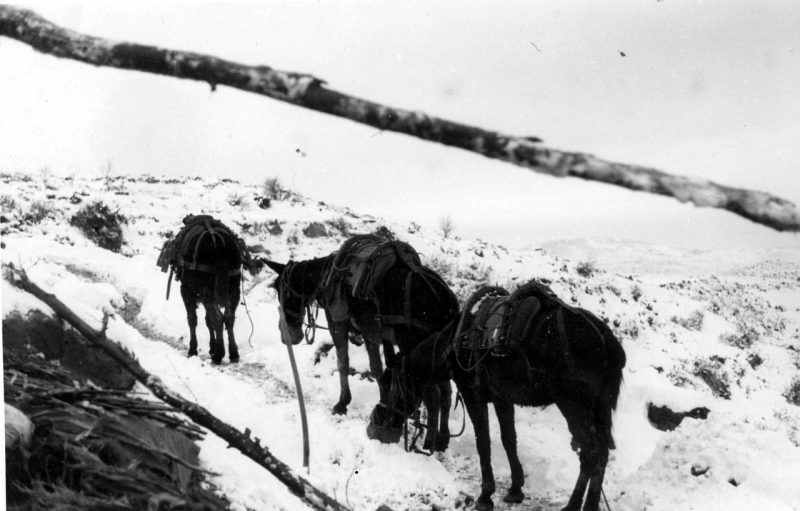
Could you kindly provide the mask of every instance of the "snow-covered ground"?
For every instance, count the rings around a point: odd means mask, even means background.
[[[612,240],[568,241],[514,251],[478,240],[464,240],[409,224],[392,223],[297,195],[278,200],[264,210],[253,199],[263,190],[228,180],[205,179],[116,178],[112,180],[2,175],[2,260],[25,268],[32,280],[72,306],[85,319],[99,328],[104,312],[116,312],[109,324],[108,335],[132,351],[146,369],[159,375],[167,385],[243,431],[247,427],[276,455],[301,473],[302,444],[297,405],[285,347],[279,342],[277,306],[268,271],[244,281],[246,306],[239,307],[236,330],[242,361],[213,367],[207,357],[207,332],[199,328],[201,356],[189,359],[185,312],[176,287],[165,301],[167,277],[155,264],[162,242],[178,230],[187,213],[207,213],[216,216],[273,259],[282,261],[326,255],[336,249],[349,233],[370,232],[383,225],[418,249],[426,263],[441,271],[461,297],[484,282],[512,287],[531,278],[547,279],[560,297],[599,313],[621,337],[628,359],[620,404],[615,417],[616,450],[612,452],[604,489],[613,510],[800,509],[800,406],[786,400],[793,385],[800,396],[800,254],[791,250],[693,252]],[[316,344],[295,347],[307,402],[311,442],[310,481],[355,510],[372,510],[385,503],[395,509],[457,509],[479,492],[478,460],[469,420],[464,436],[452,440],[449,451],[429,457],[406,453],[400,445],[385,445],[366,437],[368,415],[378,396],[376,384],[359,375],[369,369],[364,348],[351,347],[353,401],[345,417],[330,415],[339,391],[334,352],[319,358],[318,347],[329,338],[321,330]],[[548,510],[564,506],[579,468],[563,418],[554,407],[517,410],[518,447],[526,474],[524,506]],[[237,509],[303,509],[303,505],[266,472],[210,434],[202,443],[202,464],[217,475],[211,479]],[[68,221],[79,208],[99,199],[126,217],[125,245],[119,255],[97,247]],[[662,432],[648,423],[648,402],[684,411],[703,405],[711,410],[707,420],[685,419],[675,431]],[[2,281],[3,315],[47,306]],[[509,472],[498,434],[492,446],[499,496],[509,484]],[[325,225],[328,235],[311,238],[302,233],[312,221]],[[451,428],[459,429],[462,410],[453,413]],[[496,498],[497,509],[514,509]]]

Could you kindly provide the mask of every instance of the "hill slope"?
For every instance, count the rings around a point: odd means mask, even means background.
[[[531,278],[545,279],[562,299],[592,310],[609,323],[621,339],[629,357],[621,400],[615,419],[616,444],[606,476],[605,492],[613,509],[798,509],[800,460],[800,256],[784,251],[695,253],[615,241],[574,241],[515,251],[478,240],[463,240],[423,229],[412,222],[402,226],[287,192],[275,194],[268,208],[258,206],[264,190],[232,181],[208,179],[117,178],[110,180],[67,179],[4,175],[2,179],[2,258],[24,266],[33,280],[69,304],[89,322],[99,328],[105,311],[114,312],[107,333],[135,353],[143,365],[183,396],[196,401],[240,429],[250,428],[278,457],[300,470],[301,442],[296,402],[284,347],[279,342],[276,301],[268,271],[244,281],[246,307],[240,307],[236,327],[242,362],[211,367],[207,354],[207,335],[199,330],[201,356],[189,360],[185,311],[175,288],[169,301],[165,301],[167,278],[155,264],[162,243],[179,229],[183,215],[202,212],[214,215],[240,234],[255,251],[278,261],[316,257],[333,252],[348,235],[386,228],[418,249],[425,263],[438,270],[462,298],[483,282],[512,287]],[[471,427],[445,453],[430,457],[404,453],[400,445],[383,445],[367,439],[365,429],[370,410],[377,401],[377,386],[364,376],[369,366],[363,348],[351,348],[353,402],[346,417],[332,416],[329,411],[339,394],[334,355],[319,349],[328,336],[320,331],[316,345],[296,347],[312,430],[310,480],[355,509],[373,509],[383,502],[397,509],[457,509],[479,491],[479,471]],[[517,411],[520,456],[526,472],[526,504],[549,510],[564,506],[579,467],[559,412],[551,407]],[[210,435],[202,442],[201,464],[216,475],[214,483],[238,509],[297,509],[303,506],[268,475]],[[118,254],[98,247],[69,222],[77,210],[98,199],[125,217],[123,246]],[[700,406],[711,410],[706,420],[686,418],[674,432],[657,430],[648,419],[649,404],[684,412]],[[47,307],[2,281],[3,314]],[[499,438],[492,446],[499,495],[509,483],[509,473]],[[462,410],[453,413],[453,429],[458,430]]]

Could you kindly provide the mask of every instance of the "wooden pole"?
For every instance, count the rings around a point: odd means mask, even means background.
[[[303,437],[303,466],[310,470],[309,465],[310,447],[307,418],[302,388],[293,350],[293,344],[289,335],[284,313],[282,308],[279,304],[279,328],[282,338],[282,342],[286,345],[295,384],[301,421],[301,426]]]
[[[800,212],[792,202],[764,192],[730,187],[706,180],[669,174],[653,168],[607,161],[589,154],[544,147],[538,137],[514,136],[441,119],[422,112],[392,107],[351,96],[326,87],[325,81],[309,74],[276,70],[266,66],[249,66],[202,54],[109,40],[78,33],[53,24],[32,11],[10,6],[0,6],[0,35],[18,40],[44,53],[93,65],[120,68],[207,82],[213,88],[223,85],[258,94],[320,112],[345,118],[383,130],[393,131],[473,152],[557,177],[575,177],[671,197],[701,207],[720,208],[779,231],[800,231]]]
[[[299,498],[314,509],[330,511],[349,511],[349,508],[338,502],[294,472],[290,467],[272,455],[267,447],[261,446],[259,440],[250,438],[249,430],[244,433],[217,418],[200,405],[186,400],[163,384],[159,378],[145,370],[132,355],[120,346],[108,339],[103,331],[97,331],[90,326],[54,295],[43,290],[29,279],[24,271],[16,268],[13,264],[4,264],[6,278],[16,286],[32,294],[54,310],[57,315],[66,321],[79,332],[93,345],[103,350],[151,391],[158,398],[182,412],[196,423],[206,428],[229,443],[233,447],[266,469]]]

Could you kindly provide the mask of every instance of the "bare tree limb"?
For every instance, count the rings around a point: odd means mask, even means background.
[[[16,286],[30,293],[52,308],[55,313],[66,321],[79,332],[93,345],[103,350],[147,388],[158,398],[182,412],[196,423],[208,429],[260,465],[265,468],[294,494],[314,509],[329,511],[345,511],[349,509],[332,498],[295,473],[290,467],[272,455],[267,447],[260,445],[258,439],[251,439],[248,431],[244,433],[217,418],[200,405],[186,400],[163,384],[159,378],[145,370],[134,357],[119,345],[105,337],[105,333],[94,329],[90,326],[54,295],[45,291],[30,280],[24,271],[16,268],[11,264],[3,264],[5,277]]]
[[[449,121],[419,112],[390,107],[351,96],[326,87],[325,82],[309,74],[281,71],[265,66],[249,66],[201,54],[97,38],[59,27],[31,11],[9,6],[0,6],[0,34],[28,44],[38,51],[95,65],[135,70],[207,82],[214,89],[218,85],[225,85],[372,126],[467,150],[558,177],[570,176],[619,186],[632,190],[664,195],[702,207],[721,208],[780,231],[800,231],[800,212],[792,202],[764,192],[729,187],[709,181],[673,175],[654,169],[602,160],[592,155],[543,147],[539,138],[512,136]]]

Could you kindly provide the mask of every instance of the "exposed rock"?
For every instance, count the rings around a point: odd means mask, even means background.
[[[686,412],[676,412],[666,406],[658,406],[652,403],[648,403],[648,419],[653,427],[662,431],[671,431],[677,428],[684,418],[688,417],[696,419],[706,420],[710,411],[707,407],[698,407]]]
[[[311,222],[307,227],[303,229],[303,234],[310,238],[327,237],[328,233],[326,228],[324,224],[317,222]]]

